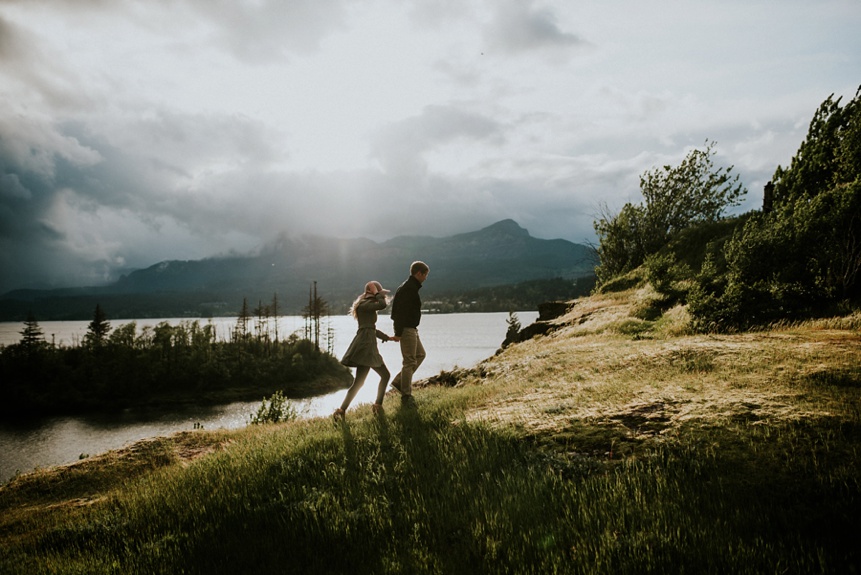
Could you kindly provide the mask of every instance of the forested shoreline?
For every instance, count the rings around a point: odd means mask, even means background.
[[[144,319],[172,318],[201,319],[220,317],[239,317],[243,300],[270,299],[266,297],[244,296],[238,292],[194,292],[190,293],[170,292],[146,293],[67,293],[63,290],[39,294],[35,292],[15,298],[6,294],[0,298],[0,322],[23,322],[31,312],[41,321],[77,321],[89,319],[96,304],[111,310],[113,318]],[[596,279],[592,273],[581,277],[556,277],[468,289],[450,289],[444,284],[436,286],[425,295],[433,313],[483,313],[506,312],[513,310],[533,310],[543,301],[575,299],[590,294]],[[326,296],[328,307],[333,310],[348,310],[355,293],[341,297]],[[301,315],[303,309],[282,304],[280,312],[287,315]]]
[[[24,419],[47,415],[118,409],[134,406],[184,403],[213,404],[257,399],[278,391],[288,398],[310,397],[347,387],[351,374],[329,353],[310,340],[293,334],[283,339],[263,328],[251,329],[246,318],[240,318],[228,341],[218,341],[213,325],[192,321],[171,325],[165,322],[139,329],[134,321],[113,329],[99,306],[80,345],[56,346],[46,342],[37,321],[32,316],[24,323],[21,342],[0,348],[0,393],[3,416]]]

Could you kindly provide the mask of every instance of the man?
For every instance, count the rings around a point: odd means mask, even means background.
[[[410,277],[396,290],[391,309],[391,318],[394,324],[394,340],[399,342],[402,355],[402,368],[392,381],[392,386],[402,394],[402,404],[414,407],[414,400],[412,396],[412,381],[413,375],[425,358],[426,354],[418,334],[418,327],[421,317],[421,300],[418,292],[427,277],[430,269],[424,262],[416,261],[411,264],[410,271]]]

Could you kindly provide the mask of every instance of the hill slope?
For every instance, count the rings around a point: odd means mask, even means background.
[[[237,313],[244,297],[253,308],[260,301],[267,304],[277,292],[282,311],[296,314],[308,301],[309,286],[316,281],[320,295],[337,309],[346,308],[367,280],[376,279],[392,289],[405,279],[411,262],[420,259],[430,264],[432,276],[422,295],[429,300],[441,294],[557,277],[573,279],[590,275],[594,267],[591,248],[563,240],[536,239],[512,220],[505,220],[478,231],[441,238],[420,236],[396,238],[380,243],[365,239],[340,239],[320,236],[282,237],[253,256],[217,258],[191,261],[166,261],[128,274],[111,286],[48,291],[28,290],[7,293],[0,300],[0,320],[22,320],[31,309],[39,319],[66,319],[75,314],[84,320],[90,317],[97,301],[115,317],[155,317],[229,315]]]
[[[500,572],[629,573],[653,572],[764,573],[778,565],[787,572],[853,572],[861,562],[856,536],[861,525],[861,316],[822,320],[760,332],[718,336],[690,335],[685,330],[685,309],[676,307],[654,322],[636,319],[636,309],[654,295],[646,288],[579,299],[567,314],[552,321],[548,334],[513,345],[473,369],[439,375],[417,391],[418,410],[401,409],[389,395],[384,417],[375,419],[366,405],[350,411],[343,426],[322,418],[228,432],[187,432],[63,468],[26,474],[0,489],[0,541],[8,553],[0,562],[2,572],[110,572],[120,566],[128,572],[275,572],[286,563],[305,573],[342,572],[358,566],[376,573]],[[337,543],[338,554],[319,554]]]

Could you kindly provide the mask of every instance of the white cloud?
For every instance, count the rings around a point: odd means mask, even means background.
[[[584,44],[584,41],[575,34],[562,29],[555,12],[548,8],[536,7],[533,2],[525,2],[518,0],[505,0],[493,4],[494,13],[491,21],[485,30],[485,39],[489,53],[500,52],[504,55],[515,55],[519,53],[550,49],[568,49]]]
[[[171,0],[153,3],[142,0],[0,0],[0,292],[24,285],[93,282],[123,267],[140,267],[171,258],[190,259],[261,246],[280,233],[316,233],[382,239],[409,233],[444,235],[472,230],[511,217],[536,235],[588,242],[600,203],[615,207],[638,199],[638,174],[655,166],[680,161],[688,148],[716,140],[719,162],[734,165],[749,189],[751,208],[778,164],[786,165],[803,138],[815,108],[832,92],[850,99],[861,80],[861,11],[852,0],[783,3],[734,1],[704,5],[653,0],[587,4],[547,0],[407,0],[294,0]]]

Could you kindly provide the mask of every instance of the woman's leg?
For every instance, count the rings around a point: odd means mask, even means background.
[[[349,389],[341,406],[342,410],[346,411],[352,401],[362,386],[371,368],[367,366],[357,366],[353,383]]]
[[[378,388],[377,398],[375,404],[382,405],[387,386],[391,375],[384,362],[381,366],[373,368],[376,373],[380,376],[380,382]]]

